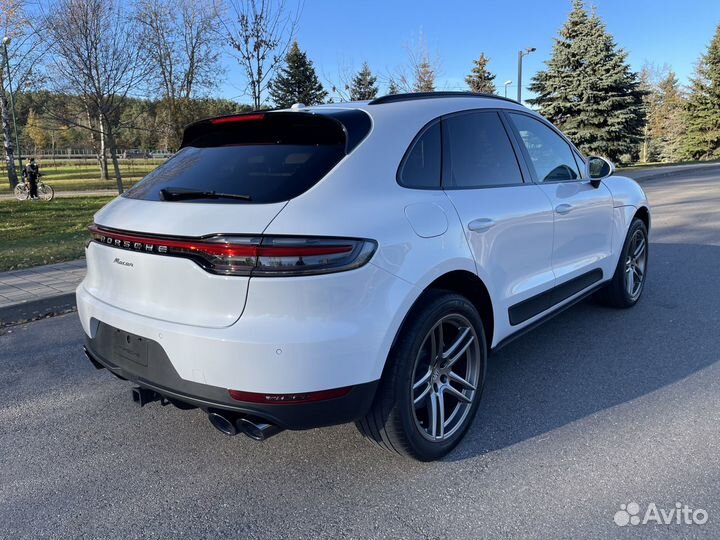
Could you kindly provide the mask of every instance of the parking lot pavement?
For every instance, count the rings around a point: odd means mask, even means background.
[[[184,412],[155,403],[141,410],[130,401],[130,385],[92,368],[81,353],[82,332],[74,313],[12,328],[0,335],[0,538],[479,538],[720,538],[720,429],[720,287],[718,283],[720,259],[720,168],[642,180],[655,210],[646,294],[634,310],[618,311],[583,302],[492,356],[481,410],[465,441],[441,463],[421,464],[382,453],[361,439],[352,425],[302,432],[285,432],[260,445],[242,437],[227,438],[215,431],[200,411]],[[640,518],[652,504],[668,513],[679,503],[708,513],[707,524],[652,524],[617,526],[636,502]]]

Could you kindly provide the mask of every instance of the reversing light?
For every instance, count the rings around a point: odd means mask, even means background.
[[[347,395],[353,387],[348,387],[311,392],[288,394],[272,394],[249,392],[234,390],[228,390],[229,394],[231,398],[238,401],[254,403],[277,404],[304,403],[333,399]]]

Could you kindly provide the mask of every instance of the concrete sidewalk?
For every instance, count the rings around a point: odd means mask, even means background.
[[[0,273],[0,327],[15,323],[43,317],[47,315],[74,309],[75,303],[74,291],[85,275],[85,259],[67,262]]]

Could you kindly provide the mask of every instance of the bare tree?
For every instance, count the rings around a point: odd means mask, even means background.
[[[189,101],[200,93],[215,88],[219,82],[220,68],[218,64],[220,56],[219,43],[221,36],[217,29],[221,8],[219,0],[140,0],[137,7],[138,13],[137,18],[142,27],[142,45],[146,55],[152,59],[154,67],[150,81],[162,93],[164,105],[167,110],[167,130],[170,135],[171,146],[179,146],[184,125],[190,120],[186,113]]]
[[[15,148],[13,132],[11,124],[10,96],[6,89],[6,83],[13,82],[13,88],[7,83],[7,89],[16,92],[27,88],[33,84],[39,82],[39,77],[31,77],[32,71],[41,55],[39,51],[39,41],[36,33],[31,26],[26,10],[26,2],[22,0],[0,0],[0,38],[6,48],[0,56],[0,114],[9,185],[13,189],[18,180],[14,157],[18,155],[18,164],[22,167],[22,154],[20,148]],[[6,50],[8,55],[7,64],[4,55]],[[8,63],[11,68],[8,72]]]
[[[404,92],[430,92],[435,90],[435,81],[439,71],[440,65],[440,61],[437,55],[431,55],[421,33],[417,41],[413,41],[405,45],[408,56],[408,64],[391,75],[389,79],[393,81],[396,88]]]
[[[283,61],[294,36],[302,6],[294,10],[289,9],[284,0],[229,0],[229,12],[225,26],[228,39],[238,61],[244,70],[248,85],[249,92],[252,97],[254,108],[258,109],[262,106],[264,93],[277,68]]]
[[[125,13],[121,0],[57,0],[44,19],[45,33],[53,56],[52,73],[55,90],[67,96],[68,102],[76,104],[76,111],[65,111],[64,121],[89,130],[100,142],[99,155],[104,158],[108,146],[113,166],[118,192],[122,193],[123,187],[116,149],[115,133],[119,120],[119,112],[129,93],[138,90],[147,77],[149,70],[149,59],[141,52],[139,26]],[[75,120],[84,111],[88,120],[87,124]]]

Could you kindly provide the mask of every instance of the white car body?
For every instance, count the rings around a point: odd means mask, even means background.
[[[614,175],[593,186],[585,169],[580,180],[458,190],[406,188],[395,181],[399,165],[415,137],[429,123],[440,116],[471,110],[530,111],[518,104],[496,98],[454,96],[379,104],[353,103],[301,108],[283,114],[310,114],[342,109],[362,110],[372,119],[370,133],[319,182],[290,201],[267,204],[189,204],[131,199],[119,196],[95,215],[95,224],[110,229],[176,237],[200,237],[217,233],[326,236],[373,239],[378,246],[369,263],[349,271],[300,277],[242,277],[210,274],[192,260],[122,249],[92,241],[87,247],[87,276],[77,290],[77,307],[87,338],[95,338],[99,322],[160,344],[181,379],[207,386],[260,393],[287,394],[320,391],[375,382],[381,378],[389,352],[408,312],[425,290],[444,276],[476,276],[486,288],[492,320],[485,326],[489,348],[493,349],[612,278],[631,220],[640,212],[649,218],[647,197],[633,180]],[[601,279],[519,323],[512,324],[509,309],[591,271],[601,272]]]

